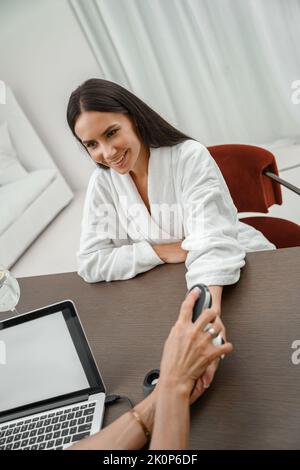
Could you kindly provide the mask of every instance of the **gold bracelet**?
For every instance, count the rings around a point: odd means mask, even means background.
[[[131,412],[131,413],[135,418],[136,420],[140,425],[147,440],[147,441],[150,440],[151,436],[151,434],[150,432],[143,421],[138,413],[133,409],[129,411]]]

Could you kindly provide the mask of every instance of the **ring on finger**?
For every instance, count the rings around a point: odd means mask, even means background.
[[[208,327],[210,328],[206,331],[213,337],[211,338],[216,338],[219,334],[220,333],[216,331],[213,327]]]

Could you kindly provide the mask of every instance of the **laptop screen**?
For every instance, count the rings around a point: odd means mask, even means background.
[[[7,411],[61,397],[71,396],[77,393],[99,387],[102,392],[104,388],[77,316],[71,302],[66,301],[59,307],[65,307],[57,311],[53,306],[36,312],[32,312],[1,323],[0,328],[0,340],[5,346],[6,357],[5,364],[0,364],[0,416]]]

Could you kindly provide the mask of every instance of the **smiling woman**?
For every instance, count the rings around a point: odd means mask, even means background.
[[[90,79],[77,88],[70,96],[67,112],[67,120],[72,133],[88,153],[98,167],[91,178],[87,193],[84,211],[80,247],[78,254],[79,274],[88,282],[95,282],[128,279],[165,262],[170,263],[186,262],[188,271],[186,276],[188,288],[199,282],[212,286],[221,286],[237,282],[244,262],[245,251],[261,250],[274,248],[262,234],[251,227],[238,221],[236,210],[221,172],[206,148],[198,142],[175,128],[136,96],[116,83],[100,79]],[[114,220],[123,236],[118,236],[118,231],[112,230]],[[216,294],[216,304],[220,302],[220,294]]]

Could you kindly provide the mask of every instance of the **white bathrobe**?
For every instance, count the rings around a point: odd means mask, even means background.
[[[92,174],[87,191],[83,215],[80,248],[77,254],[78,260],[78,273],[86,282],[93,282],[129,279],[158,265],[163,263],[151,246],[160,243],[168,243],[183,240],[181,247],[187,251],[186,265],[187,271],[186,278],[188,290],[197,283],[203,283],[207,285],[226,285],[236,283],[240,275],[240,270],[244,265],[245,252],[276,249],[260,232],[238,220],[237,212],[223,177],[216,163],[206,148],[197,141],[188,140],[180,144],[170,147],[151,148],[148,169],[148,197],[151,211],[150,215],[130,175],[121,175],[111,169],[105,170],[99,167]]]

